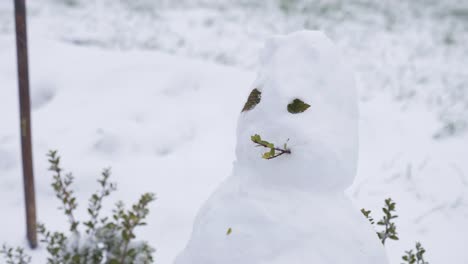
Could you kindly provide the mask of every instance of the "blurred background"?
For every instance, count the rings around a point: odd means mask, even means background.
[[[65,219],[61,219],[50,183],[45,154],[49,149],[59,149],[64,157],[66,167],[77,174],[77,195],[81,198],[83,215],[86,198],[96,187],[94,181],[101,168],[111,166],[120,188],[115,198],[131,202],[143,191],[156,192],[158,197],[149,220],[150,225],[140,234],[157,248],[156,262],[169,263],[183,247],[190,233],[193,217],[202,203],[222,180],[229,175],[234,157],[236,119],[254,79],[258,53],[268,36],[304,29],[322,30],[338,45],[355,70],[360,96],[360,162],[355,184],[347,191],[357,207],[371,209],[377,219],[384,199],[390,197],[397,203],[397,227],[400,240],[387,242],[386,249],[393,264],[400,263],[402,254],[419,240],[425,246],[429,263],[468,263],[468,252],[464,249],[468,242],[468,136],[468,2],[453,0],[372,1],[368,0],[268,0],[217,1],[213,0],[28,0],[28,19],[34,150],[39,220],[59,229],[65,227]],[[0,240],[15,245],[25,245],[17,93],[13,1],[0,1],[0,213]],[[43,249],[33,253],[40,259],[43,255]]]

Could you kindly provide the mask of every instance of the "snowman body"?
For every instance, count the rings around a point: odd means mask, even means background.
[[[300,264],[304,263],[331,264],[387,264],[384,248],[369,223],[344,195],[344,191],[354,180],[357,160],[357,101],[352,72],[347,68],[334,44],[320,32],[310,31],[301,31],[284,36],[274,37],[268,41],[261,55],[261,66],[250,96],[238,121],[236,156],[232,175],[223,182],[207,201],[196,217],[191,237],[186,247],[176,259],[175,264]],[[292,152],[271,159],[262,159],[262,155],[266,150],[251,141],[251,135],[260,135],[277,146],[287,148]],[[291,105],[298,100],[309,106],[296,112]]]

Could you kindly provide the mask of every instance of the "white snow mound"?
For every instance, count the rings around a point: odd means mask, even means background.
[[[198,213],[188,245],[176,260],[175,264],[289,264],[293,263],[342,264],[354,263],[367,264],[388,264],[383,247],[369,223],[344,195],[343,191],[354,179],[357,159],[357,101],[352,72],[345,66],[342,57],[333,44],[323,33],[312,31],[302,31],[283,36],[274,37],[268,41],[261,56],[261,65],[258,77],[252,88],[262,93],[256,99],[249,96],[250,103],[240,115],[238,123],[236,157],[232,174],[213,194]],[[272,159],[263,159],[262,155],[268,149],[256,146],[250,137],[256,134],[283,149],[286,142],[291,152]],[[302,112],[292,113],[287,108],[296,98],[311,106]]]

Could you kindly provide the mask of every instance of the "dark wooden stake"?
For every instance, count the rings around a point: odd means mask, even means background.
[[[17,54],[18,76],[20,107],[20,123],[21,135],[22,155],[23,169],[24,187],[27,229],[27,237],[31,248],[37,248],[37,234],[35,193],[33,172],[32,151],[30,112],[29,78],[28,67],[27,35],[26,18],[26,13],[25,0],[14,0],[15,5],[15,20],[16,34]]]

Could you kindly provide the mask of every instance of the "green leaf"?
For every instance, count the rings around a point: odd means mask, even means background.
[[[306,103],[301,100],[296,98],[291,103],[287,105],[287,108],[288,112],[294,114],[301,113],[307,110],[310,106],[310,105]]]
[[[261,138],[260,135],[256,134],[252,136],[251,135],[251,140],[256,143],[261,142]]]
[[[273,148],[271,148],[270,152],[269,152],[271,157],[275,156],[275,149]]]
[[[233,228],[229,227],[226,233],[226,235],[230,235],[232,233],[232,229]]]
[[[252,110],[256,105],[260,103],[261,99],[261,92],[256,88],[254,89],[253,89],[248,97],[247,101],[244,106],[242,110],[242,112]]]

